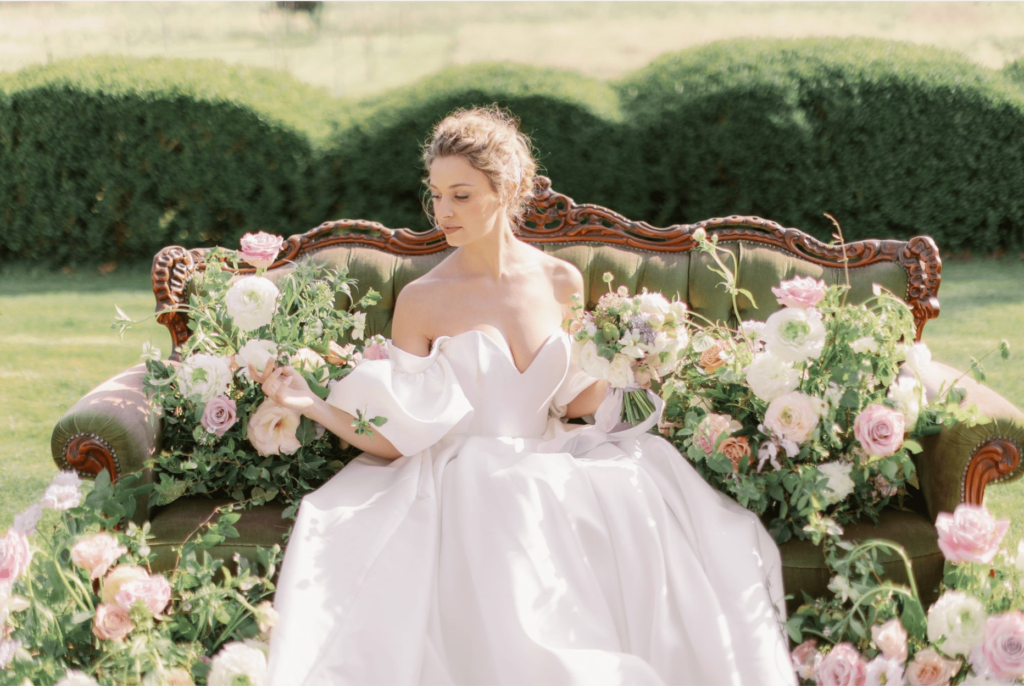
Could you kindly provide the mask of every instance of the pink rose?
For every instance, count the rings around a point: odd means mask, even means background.
[[[817,639],[808,639],[803,642],[794,649],[791,654],[791,660],[795,671],[800,679],[812,679],[818,662],[820,662],[820,654],[817,650]]]
[[[121,641],[133,628],[128,612],[117,605],[104,604],[97,605],[92,632],[100,639]]]
[[[366,347],[363,352],[363,359],[370,360],[383,360],[388,359],[388,351],[385,345],[378,343],[374,343]]]
[[[219,395],[208,402],[204,410],[201,422],[204,428],[211,433],[221,437],[237,422],[237,410],[235,401],[224,395]]]
[[[985,634],[980,649],[988,676],[1003,680],[1016,680],[1024,675],[1024,615],[1019,610],[989,617],[985,626]]]
[[[111,604],[116,604],[116,597],[122,585],[131,581],[149,579],[149,574],[144,568],[137,566],[119,565],[110,571],[103,580],[103,584],[101,596],[104,603]]]
[[[837,645],[823,658],[818,666],[815,677],[817,682],[820,686],[864,686],[866,679],[866,663],[852,644],[844,642]]]
[[[131,580],[122,584],[116,595],[116,604],[127,612],[138,602],[142,602],[153,615],[157,615],[161,613],[170,601],[171,593],[171,587],[165,578],[161,575],[156,575],[145,579]]]
[[[868,454],[880,457],[892,456],[903,444],[905,428],[905,420],[903,414],[878,403],[867,406],[856,418],[854,424],[854,435]]]
[[[24,534],[9,530],[6,535],[0,539],[0,585],[11,585],[27,571],[32,557],[28,539]]]
[[[764,424],[772,433],[776,437],[783,440],[789,440],[799,445],[807,441],[812,435],[819,422],[819,407],[810,396],[798,391],[790,391],[772,400],[765,413]]]
[[[706,455],[710,455],[714,452],[716,442],[720,435],[724,433],[731,435],[742,428],[741,424],[728,415],[710,413],[699,424],[694,434],[694,441]]]
[[[941,513],[937,516],[935,524],[938,534],[938,544],[946,559],[953,563],[970,562],[989,564],[994,557],[1003,538],[1007,532],[1010,525],[1010,520],[996,520],[984,507],[963,503],[958,505],[953,514]]]
[[[105,532],[101,532],[82,539],[75,543],[71,550],[71,558],[74,564],[90,572],[90,579],[94,580],[103,576],[114,562],[121,556],[128,552],[127,547],[119,545],[117,538]]]
[[[908,635],[898,618],[892,618],[880,626],[871,626],[872,639],[886,658],[893,659],[901,663],[906,662],[908,655],[908,647],[907,643]]]
[[[810,277],[796,277],[790,280],[781,282],[780,287],[771,289],[781,305],[789,307],[804,308],[812,307],[820,302],[825,296],[826,287],[823,280],[816,281]]]
[[[925,649],[916,653],[913,660],[908,665],[906,671],[906,677],[911,686],[947,686],[952,676],[959,670],[961,663],[957,661],[949,660],[933,649]]]
[[[241,247],[241,257],[252,266],[259,268],[269,267],[275,260],[283,247],[283,238],[261,231],[255,234],[246,233],[240,241]]]

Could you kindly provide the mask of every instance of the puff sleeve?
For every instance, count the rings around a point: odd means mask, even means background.
[[[397,348],[388,341],[388,359],[362,361],[346,376],[333,385],[325,402],[354,416],[361,410],[366,418],[384,416],[388,421],[377,429],[402,455],[411,455],[423,451],[436,443],[473,412],[473,408],[463,391],[450,362],[434,347],[427,357],[419,357]]]

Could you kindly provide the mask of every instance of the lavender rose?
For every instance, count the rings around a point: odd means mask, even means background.
[[[953,563],[970,562],[989,564],[994,557],[1010,525],[1010,520],[996,520],[984,507],[963,503],[958,505],[953,514],[941,513],[937,516],[935,525],[939,535],[938,544],[946,559]]]
[[[905,424],[904,414],[877,403],[868,406],[856,417],[854,424],[854,435],[868,454],[880,457],[892,456],[902,446],[904,438]]]
[[[866,664],[854,645],[844,642],[837,645],[821,660],[815,675],[817,683],[823,686],[864,686],[866,679]]]
[[[220,395],[208,402],[204,410],[201,422],[203,426],[207,431],[220,437],[224,435],[237,421],[237,409],[235,401],[224,395]]]
[[[283,248],[284,238],[261,231],[255,234],[247,233],[240,240],[242,258],[251,265],[258,268],[265,268],[270,266]]]

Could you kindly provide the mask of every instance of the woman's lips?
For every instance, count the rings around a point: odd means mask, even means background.
[[[447,233],[451,233],[458,230],[463,227],[457,226],[446,226],[442,225],[441,227],[443,232],[447,234]]]

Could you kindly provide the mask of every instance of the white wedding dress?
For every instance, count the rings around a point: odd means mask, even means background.
[[[795,684],[780,618],[783,592],[778,550],[756,517],[708,485],[668,441],[647,432],[657,415],[642,426],[616,431],[617,397],[611,393],[589,427],[562,422],[566,404],[595,380],[570,363],[570,337],[560,331],[549,337],[528,369],[518,372],[509,347],[479,331],[435,339],[430,355],[421,358],[391,346],[388,360],[364,361],[333,388],[328,402],[348,412],[388,418],[380,430],[404,456],[392,462],[364,453],[302,502],[284,560],[274,602],[281,616],[271,639],[270,686],[333,686],[343,684],[620,684]]]

